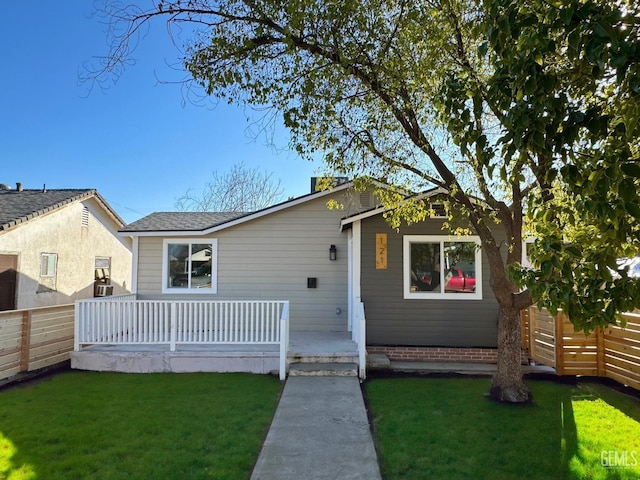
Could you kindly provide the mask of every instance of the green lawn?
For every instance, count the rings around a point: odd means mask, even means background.
[[[545,381],[527,381],[534,395],[534,406],[501,405],[482,397],[490,385],[487,378],[380,378],[367,381],[365,391],[373,420],[379,458],[384,479],[582,479],[640,479],[640,399],[627,396],[596,383],[584,383],[574,386]]]
[[[282,384],[273,376],[242,374],[133,374],[66,372],[36,382],[0,391],[0,480],[43,479],[248,479],[274,414]]]

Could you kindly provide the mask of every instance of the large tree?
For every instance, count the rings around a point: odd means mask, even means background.
[[[418,201],[406,201],[406,194],[439,185],[448,191],[455,223],[476,231],[489,264],[492,289],[499,306],[498,364],[489,395],[498,401],[523,402],[532,398],[521,376],[519,311],[536,301],[552,308],[565,307],[573,321],[587,329],[615,320],[620,309],[639,305],[638,287],[623,275],[611,276],[616,257],[634,245],[640,213],[638,196],[639,80],[639,7],[633,2],[605,0],[277,0],[155,0],[147,8],[107,6],[105,13],[116,25],[112,49],[96,70],[100,77],[122,74],[138,32],[160,17],[170,28],[188,25],[194,29],[182,60],[193,81],[211,96],[235,102],[272,107],[281,112],[296,150],[304,157],[322,153],[329,169],[363,180],[376,179],[392,187],[378,192],[392,212],[390,222],[418,222],[429,216],[429,208]],[[525,223],[537,237],[532,271],[520,268]],[[582,232],[588,224],[591,234],[567,238],[565,231]],[[584,298],[596,291],[595,304]],[[557,199],[569,199],[568,206]]]

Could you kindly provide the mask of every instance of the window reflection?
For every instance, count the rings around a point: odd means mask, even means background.
[[[476,289],[476,242],[410,242],[410,292],[455,293],[474,293]]]
[[[169,273],[168,286],[171,288],[212,288],[212,244],[208,243],[202,243],[200,244],[168,244],[168,255]]]

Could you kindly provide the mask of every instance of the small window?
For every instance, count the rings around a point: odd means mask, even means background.
[[[41,253],[40,276],[43,277],[55,277],[57,272],[57,254],[53,253]]]
[[[217,240],[200,240],[166,239],[164,243],[163,254],[163,293],[217,293]]]
[[[454,238],[439,236],[404,236],[404,299],[482,299],[482,284],[480,242],[477,237],[458,237]]]
[[[94,262],[94,296],[98,296],[100,289],[99,285],[111,285],[111,258],[107,257],[95,257]]]

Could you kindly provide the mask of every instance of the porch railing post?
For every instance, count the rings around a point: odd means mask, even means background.
[[[359,297],[357,303],[357,313],[356,318],[358,325],[358,340],[357,338],[359,361],[359,376],[360,380],[364,380],[366,377],[366,319],[364,305]]]
[[[74,311],[74,351],[80,351],[80,323],[82,316],[80,313],[80,309],[82,308],[82,302],[76,300]]]
[[[283,304],[283,308],[280,321],[280,345],[279,368],[279,376],[280,380],[285,380],[287,371],[287,356],[289,340],[289,302],[285,301]]]
[[[176,351],[176,335],[177,321],[176,316],[177,306],[175,303],[171,303],[170,312],[170,351]]]

